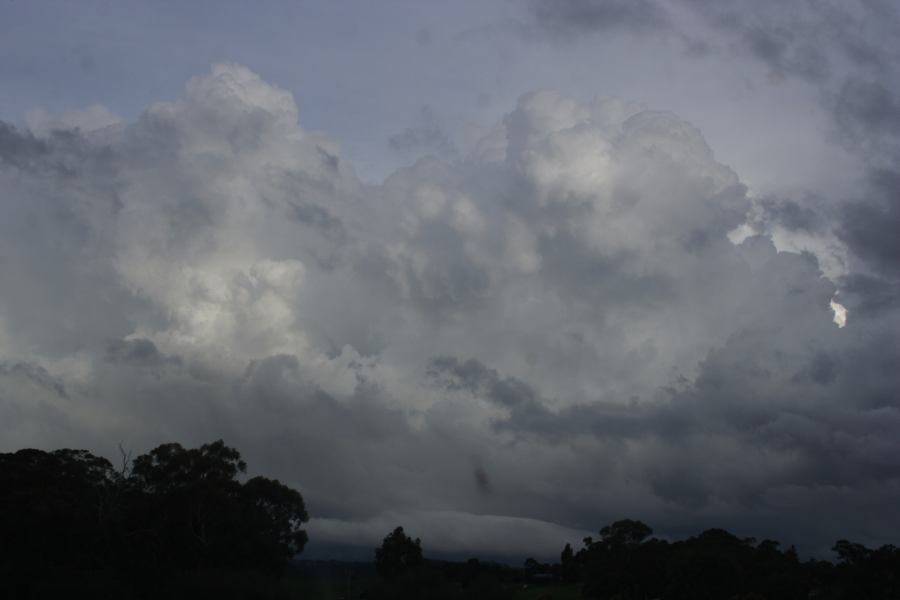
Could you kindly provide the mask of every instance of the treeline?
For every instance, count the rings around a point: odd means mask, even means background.
[[[0,598],[71,597],[73,591],[92,598],[194,598],[201,589],[218,598],[259,596],[260,592],[308,540],[301,526],[308,518],[301,495],[278,481],[260,476],[238,481],[246,466],[238,452],[219,441],[189,450],[175,443],[162,445],[132,461],[125,455],[118,469],[106,459],[82,450],[63,449],[50,452],[30,449],[0,455]]]
[[[310,597],[292,589],[283,576],[308,539],[302,525],[309,519],[300,493],[271,478],[241,478],[247,467],[236,450],[219,441],[191,449],[168,443],[132,460],[124,452],[119,466],[86,451],[65,449],[48,452],[30,449],[0,455],[0,598],[93,598],[142,599],[211,598],[217,599]],[[900,599],[900,549],[890,545],[872,549],[842,539],[835,544],[836,562],[814,559],[801,561],[794,547],[782,548],[778,541],[739,538],[721,529],[711,529],[682,541],[654,538],[650,527],[640,521],[622,520],[600,529],[598,538],[588,537],[577,551],[567,544],[554,564],[528,559],[522,569],[473,559],[461,563],[425,559],[421,542],[397,527],[374,552],[375,572],[354,595],[372,600],[512,600],[518,598],[581,598],[601,600],[893,600]]]
[[[386,537],[376,556],[376,566],[383,579],[374,588],[371,597],[384,600],[455,599],[514,600],[526,589],[538,589],[538,595],[528,596],[548,600],[575,597],[600,600],[861,600],[900,600],[900,549],[888,544],[875,550],[840,539],[833,548],[838,558],[837,563],[814,559],[802,562],[793,546],[782,550],[778,541],[740,538],[722,529],[710,529],[685,540],[671,542],[653,537],[651,528],[640,521],[622,520],[600,529],[599,538],[584,538],[582,548],[575,552],[568,543],[562,550],[559,563],[544,563],[528,558],[523,569],[513,569],[472,559],[465,564],[423,560],[420,540],[410,540],[400,527]]]
[[[686,540],[671,542],[652,537],[652,530],[641,521],[623,520],[602,528],[599,539],[586,538],[583,547],[576,553],[568,546],[562,550],[558,573],[562,580],[582,583],[582,595],[586,598],[614,598],[629,599],[662,598],[673,600],[732,599],[751,600],[789,600],[814,597],[818,600],[883,599],[900,598],[900,549],[889,545],[874,550],[842,539],[833,547],[838,557],[837,563],[813,559],[801,562],[793,546],[782,549],[778,541],[740,538],[722,529],[710,529]]]

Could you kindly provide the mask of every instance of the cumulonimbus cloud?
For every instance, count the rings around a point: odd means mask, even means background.
[[[736,245],[729,237],[754,204],[736,173],[717,161],[698,130],[675,115],[608,98],[586,103],[547,90],[528,94],[468,153],[452,159],[425,158],[374,185],[360,183],[335,142],[301,128],[292,95],[238,65],[219,65],[189,82],[180,100],[152,105],[133,123],[112,122],[94,130],[0,130],[0,429],[5,446],[85,446],[110,455],[119,442],[140,449],[173,439],[189,444],[220,437],[244,451],[252,468],[279,477],[303,491],[324,541],[346,542],[348,527],[410,518],[428,541],[429,514],[446,516],[434,529],[436,545],[461,552],[465,543],[443,534],[447,522],[527,523],[541,540],[565,531],[590,531],[619,516],[664,520],[672,527],[717,523],[795,539],[814,549],[845,531],[847,504],[876,507],[851,518],[862,529],[875,520],[888,538],[900,530],[893,506],[897,494],[898,350],[896,304],[835,327],[829,305],[837,289],[811,254],[777,252],[770,238],[753,234]],[[843,526],[820,524],[821,515],[844,516]]]

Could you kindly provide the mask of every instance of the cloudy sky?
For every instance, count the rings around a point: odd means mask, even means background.
[[[900,42],[900,13],[891,0],[676,0],[370,1],[304,2],[6,2],[0,22],[0,449],[81,447],[115,458],[118,444],[140,453],[168,440],[193,445],[221,438],[244,453],[252,472],[277,477],[303,492],[311,514],[309,556],[369,551],[396,524],[422,539],[427,554],[548,557],[619,517],[645,520],[662,536],[680,536],[718,525],[743,536],[773,537],[825,556],[837,537],[869,544],[900,543]]]

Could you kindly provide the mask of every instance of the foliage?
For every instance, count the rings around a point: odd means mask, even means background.
[[[405,534],[403,528],[399,526],[385,537],[381,546],[375,551],[375,563],[377,572],[381,575],[387,577],[394,577],[413,570],[420,566],[422,562],[422,552],[420,539],[413,540]]]
[[[801,563],[793,546],[781,551],[779,542],[772,540],[741,539],[722,529],[710,529],[686,540],[671,542],[650,537],[653,531],[640,521],[623,520],[600,529],[600,539],[586,538],[582,549],[574,554],[568,544],[561,554],[561,571],[568,580],[581,579],[583,598],[624,600],[654,598],[674,600],[786,600],[815,597],[821,600],[888,599],[900,597],[900,550],[891,545],[871,550],[862,545],[840,540],[834,549],[839,558],[837,566],[823,560]]]
[[[0,575],[20,596],[45,586],[40,575],[55,572],[58,580],[79,581],[76,587],[119,591],[116,595],[126,597],[128,588],[141,595],[173,593],[162,589],[173,582],[182,587],[213,580],[198,573],[252,571],[278,573],[290,557],[303,550],[307,537],[301,526],[308,518],[301,494],[276,480],[256,476],[241,484],[237,477],[247,469],[238,451],[219,441],[196,448],[185,448],[175,443],[161,445],[117,471],[109,461],[83,450],[57,450],[52,452],[30,449],[0,455],[0,561]]]

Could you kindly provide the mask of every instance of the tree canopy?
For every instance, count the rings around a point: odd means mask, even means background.
[[[414,540],[405,534],[403,528],[398,526],[384,538],[382,545],[376,549],[375,556],[376,569],[380,575],[391,577],[418,567],[423,561],[421,544],[419,539]]]
[[[238,451],[219,441],[188,449],[176,443],[163,444],[116,470],[108,460],[84,450],[63,449],[50,452],[32,449],[0,454],[0,554],[3,575],[17,581],[20,589],[48,569],[104,572],[124,581],[163,579],[173,573],[204,569],[253,569],[277,573],[287,560],[303,550],[308,537],[301,526],[309,519],[301,494],[276,480],[258,476],[242,482],[239,478],[247,469]]]

